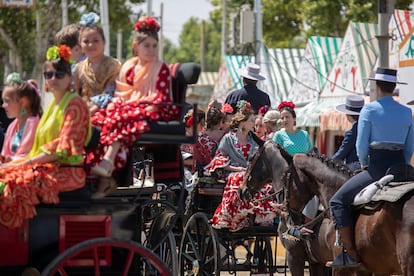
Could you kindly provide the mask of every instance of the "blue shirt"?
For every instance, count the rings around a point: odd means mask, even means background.
[[[414,141],[413,122],[411,109],[400,104],[393,99],[392,96],[384,96],[378,100],[365,105],[364,106],[361,111],[358,123],[358,129],[356,145],[358,157],[362,166],[367,166],[369,163],[369,145],[374,142],[391,143],[404,144],[404,154],[407,163],[410,163],[411,157],[414,150]]]
[[[288,133],[285,129],[281,129],[274,134],[272,140],[282,146],[289,154],[293,155],[297,153],[306,153],[312,149],[312,143],[310,139],[309,135],[306,131],[302,130],[298,130],[294,133]]]

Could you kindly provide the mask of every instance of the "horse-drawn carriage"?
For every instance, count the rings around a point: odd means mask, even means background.
[[[151,132],[143,134],[140,140],[135,143],[126,167],[116,175],[118,188],[103,198],[92,198],[97,178],[91,174],[87,176],[86,185],[80,189],[59,194],[60,203],[56,205],[39,205],[36,210],[38,214],[18,228],[10,229],[0,225],[0,275],[32,275],[41,270],[43,275],[178,275],[178,256],[175,229],[180,207],[180,202],[184,202],[184,189],[182,189],[183,169],[180,148],[180,144],[193,142],[196,135],[186,137],[182,117],[177,116],[176,120],[165,122],[151,122]],[[197,81],[200,71],[199,65],[192,63],[171,65],[174,105],[180,107],[183,114],[186,86]],[[143,182],[139,185],[133,182],[134,175],[148,168],[150,173],[154,172],[154,185]],[[99,133],[95,132],[97,139],[91,140],[99,141]]]
[[[116,175],[118,188],[103,198],[91,198],[98,178],[88,174],[86,185],[81,189],[60,194],[60,203],[56,205],[39,205],[36,210],[38,214],[18,228],[12,230],[0,225],[0,275],[38,275],[39,270],[45,275],[219,275],[221,271],[248,271],[272,276],[279,268],[276,264],[276,224],[268,227],[253,226],[237,232],[231,232],[225,229],[213,229],[209,220],[220,200],[224,185],[211,178],[202,178],[193,186],[185,184],[183,162],[180,148],[181,144],[194,142],[196,134],[195,129],[192,136],[185,136],[185,127],[180,117],[176,121],[162,122],[152,122],[150,132],[144,134],[132,147],[127,166]],[[188,84],[195,83],[200,72],[199,66],[191,63],[172,66],[174,104],[182,107],[184,114],[185,92]],[[153,175],[155,181],[149,185],[145,181],[135,184],[134,176],[139,175],[142,169]],[[241,247],[244,251],[244,256],[240,258],[236,252]]]

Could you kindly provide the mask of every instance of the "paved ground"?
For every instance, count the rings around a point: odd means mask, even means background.
[[[281,244],[277,239],[276,246],[274,246],[273,245],[275,245],[275,240],[272,240],[272,247],[276,249],[276,259],[276,264],[281,267],[285,266],[285,250]],[[251,276],[250,272],[246,271],[241,271],[236,274],[232,274],[228,272],[221,272],[220,275],[223,276]],[[286,269],[286,272],[282,267],[278,272],[274,274],[274,276],[283,275],[289,276],[291,275],[288,269]],[[245,256],[246,252],[243,248],[242,250],[237,250],[236,253],[236,257],[243,261],[243,256]],[[256,276],[263,275],[270,275],[268,274],[251,274]],[[305,270],[305,276],[309,275],[309,271]]]

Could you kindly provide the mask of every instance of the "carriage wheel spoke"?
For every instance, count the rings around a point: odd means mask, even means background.
[[[124,275],[124,276],[128,275],[129,270],[131,266],[134,255],[134,252],[131,250],[129,250],[128,256],[127,256],[124,268],[122,275]]]

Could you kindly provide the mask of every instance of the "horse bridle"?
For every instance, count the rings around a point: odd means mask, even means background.
[[[244,186],[248,187],[247,186],[246,182],[250,180],[252,176],[251,175],[252,168],[254,167],[258,159],[262,154],[266,147],[262,146],[258,149],[260,150],[255,154],[253,159],[251,163],[246,172],[247,177],[244,180]],[[251,200],[252,198],[253,203],[258,202],[264,201],[274,197],[275,198],[277,199],[280,194],[284,191],[284,187],[283,187],[278,190],[260,199],[253,199],[253,196],[247,188],[247,192],[250,198]],[[287,157],[288,155],[290,156],[284,149],[282,146],[275,142],[270,140],[265,143],[272,143],[276,144],[277,147],[281,153],[282,156],[289,165],[289,169],[293,164],[292,159]],[[267,170],[271,170],[271,168],[267,168]]]

